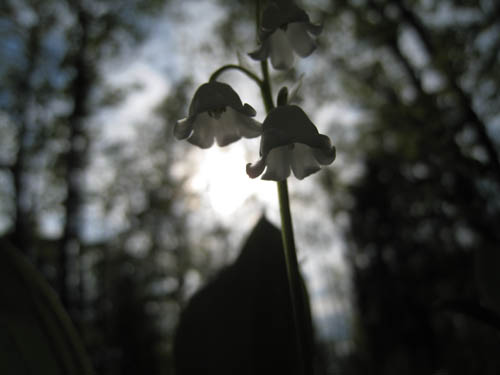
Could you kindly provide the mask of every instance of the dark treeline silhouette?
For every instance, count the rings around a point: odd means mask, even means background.
[[[184,109],[186,82],[179,80],[173,97],[167,97],[154,113],[146,113],[135,148],[127,144],[102,139],[100,129],[103,124],[95,121],[97,113],[119,104],[134,88],[112,86],[102,74],[104,65],[127,54],[128,49],[141,43],[150,31],[144,21],[151,20],[168,4],[164,1],[148,0],[127,3],[53,0],[45,1],[32,0],[23,2],[6,1],[0,7],[1,59],[0,80],[0,184],[1,250],[13,247],[26,256],[50,283],[79,331],[97,373],[113,374],[142,373],[156,374],[170,373],[169,349],[177,311],[184,298],[184,276],[191,266],[203,272],[204,257],[195,267],[191,262],[185,232],[182,184],[170,175],[173,149],[169,146],[171,130],[167,118],[178,117]],[[19,314],[18,320],[26,319],[26,330],[12,318],[19,306],[34,303],[32,294],[19,291],[15,300],[7,289],[17,281],[10,273],[3,275],[6,281],[1,288],[7,293],[1,311],[2,348],[13,342],[31,343],[0,355],[2,373],[15,373],[17,368],[30,369],[21,362],[37,366],[40,358],[32,348],[42,344],[37,331],[31,329],[29,314]],[[89,207],[98,207],[105,222],[117,209],[128,230],[104,229],[104,235],[93,239],[86,235]],[[50,347],[56,357],[46,359],[47,366],[38,366],[38,373],[57,373],[50,360],[64,361],[65,349],[57,359],[57,348]],[[96,179],[92,167],[99,158],[108,160],[108,171]],[[162,158],[147,170],[140,164],[161,151]],[[30,315],[53,316],[37,308]],[[59,337],[47,335],[48,342]],[[91,227],[99,229],[100,224],[90,223]],[[7,264],[2,252],[2,265]],[[53,223],[48,231],[47,222]]]
[[[498,329],[500,286],[498,276],[500,210],[499,206],[500,178],[498,139],[495,135],[493,121],[499,112],[498,55],[499,34],[491,31],[498,27],[500,6],[495,2],[465,1],[388,1],[384,2],[368,0],[363,2],[332,1],[330,20],[356,40],[356,45],[341,45],[342,35],[335,39],[343,53],[331,53],[334,70],[344,81],[345,95],[366,115],[360,122],[356,158],[362,169],[361,177],[347,188],[349,206],[343,206],[341,200],[335,202],[349,211],[348,252],[352,273],[354,307],[353,346],[343,369],[348,373],[399,374],[445,373],[450,374],[495,374],[500,370]],[[334,177],[327,186],[338,187]]]

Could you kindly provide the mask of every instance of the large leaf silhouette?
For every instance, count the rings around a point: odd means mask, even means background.
[[[295,333],[280,231],[263,217],[254,228],[236,261],[195,294],[181,315],[175,342],[175,361],[178,375],[209,373],[220,374],[295,374],[299,372],[295,342]],[[300,296],[300,327],[303,333],[302,345],[305,350],[306,369],[312,369],[313,342],[311,318],[305,286]]]
[[[12,374],[21,375],[28,374],[73,375],[92,374],[91,367],[76,332],[53,291],[38,272],[18,251],[3,242],[0,255],[0,374]]]

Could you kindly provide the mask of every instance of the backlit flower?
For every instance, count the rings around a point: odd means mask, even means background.
[[[290,0],[274,0],[269,3],[262,15],[261,27],[259,33],[260,47],[255,51],[249,54],[253,59],[263,61],[269,56],[274,69],[285,70],[289,69],[293,66],[294,56],[293,52],[302,57],[307,57],[315,50],[316,44],[311,35],[319,35],[322,30],[322,26],[312,24],[307,14]]]
[[[215,81],[202,84],[195,93],[190,105],[188,117],[184,119],[177,121],[174,128],[174,134],[177,139],[185,139],[189,142],[202,148],[208,148],[212,146],[215,140],[219,146],[225,146],[243,137],[248,138],[253,138],[261,135],[261,124],[253,119],[256,113],[254,109],[248,104],[243,104],[237,93],[227,84]]]
[[[318,171],[321,165],[328,165],[334,161],[336,154],[335,148],[328,137],[319,133],[315,126],[299,106],[291,105],[284,105],[278,107],[270,112],[264,122],[260,148],[260,159],[252,164],[247,164],[246,169],[248,176],[255,179],[265,171],[261,179],[278,181],[285,180],[290,174],[290,168],[298,179],[302,179]]]

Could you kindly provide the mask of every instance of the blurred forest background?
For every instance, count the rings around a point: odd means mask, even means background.
[[[254,1],[108,0],[4,0],[0,7],[0,246],[9,243],[27,256],[55,289],[77,328],[98,374],[170,374],[172,366],[172,342],[178,316],[193,291],[229,262],[242,244],[230,240],[233,229],[222,221],[200,219],[200,192],[188,187],[191,147],[172,139],[174,121],[186,116],[189,97],[213,69],[236,60],[235,51],[249,52],[255,47]],[[311,17],[324,23],[317,52],[288,73],[273,73],[276,83],[291,85],[303,71],[302,104],[323,133],[329,134],[337,148],[338,161],[314,176],[306,191],[298,189],[291,206],[313,204],[317,196],[340,232],[343,266],[322,267],[319,277],[325,280],[321,296],[342,305],[346,324],[344,337],[322,333],[318,323],[319,374],[498,374],[500,370],[500,342],[498,316],[500,309],[500,156],[500,2],[493,0],[310,0],[302,4]],[[113,116],[112,112],[130,105],[130,97],[146,96],[147,84],[133,77],[111,80],[115,70],[122,69],[152,38],[160,41],[150,58],[161,62],[162,76],[151,79],[165,83],[154,105],[141,107],[138,116]],[[307,219],[320,228],[327,220],[320,216]],[[198,24],[209,24],[210,33],[198,35]],[[308,255],[314,257],[314,240],[306,239]],[[339,244],[322,243],[322,247],[338,250]],[[183,70],[177,60],[192,62]]]

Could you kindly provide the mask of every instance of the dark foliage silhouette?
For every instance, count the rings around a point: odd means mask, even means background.
[[[263,217],[253,230],[239,256],[233,264],[222,271],[202,289],[193,296],[182,314],[175,339],[174,360],[179,375],[206,373],[229,374],[298,374],[295,350],[293,321],[280,231]],[[300,297],[301,332],[307,336],[303,340],[306,356],[306,368],[311,369],[313,358],[313,341],[311,326],[311,319],[306,291],[302,281],[303,292]]]

